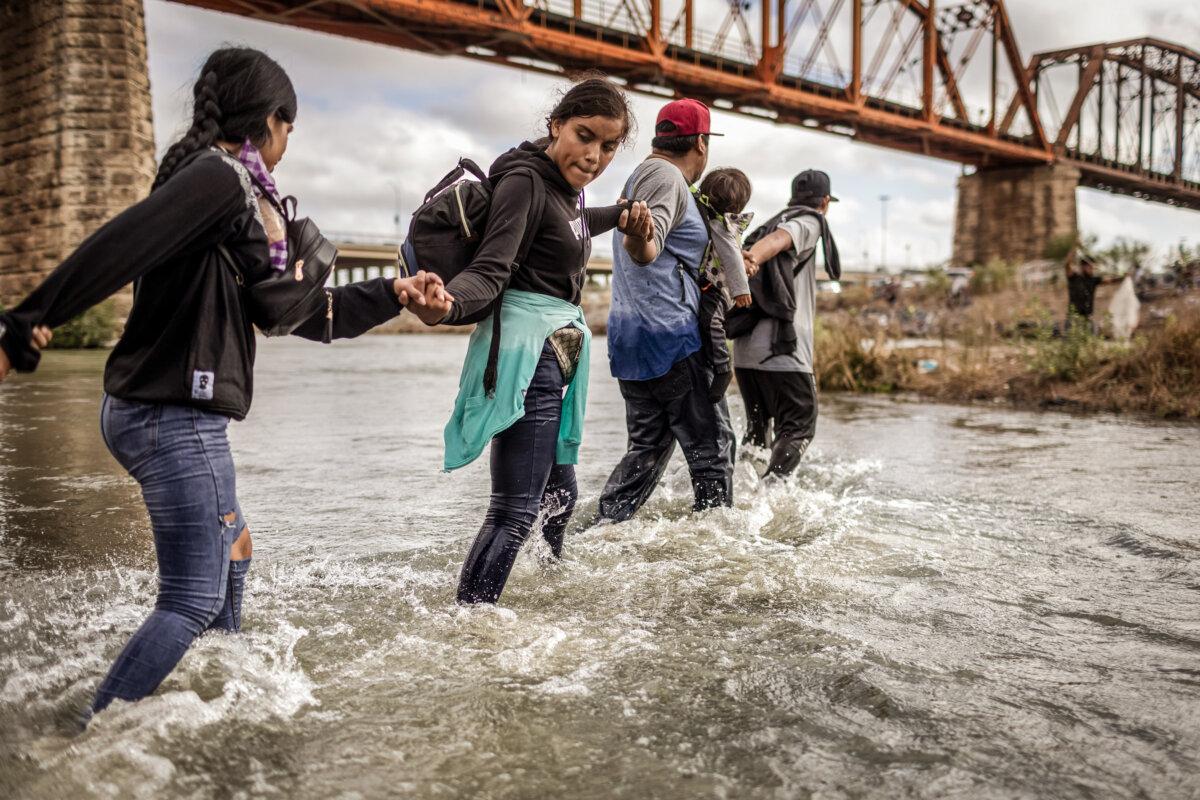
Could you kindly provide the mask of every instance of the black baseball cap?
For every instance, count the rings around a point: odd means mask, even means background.
[[[822,198],[829,195],[831,202],[838,202],[838,197],[832,196],[830,176],[825,172],[818,170],[805,170],[796,175],[792,180],[791,189],[791,198]]]

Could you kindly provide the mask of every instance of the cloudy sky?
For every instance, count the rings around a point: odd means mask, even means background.
[[[551,78],[460,58],[440,58],[263,23],[157,0],[145,0],[156,135],[160,152],[187,127],[191,83],[208,52],[224,44],[243,44],[266,50],[287,69],[301,98],[297,128],[277,176],[282,189],[299,197],[301,212],[316,218],[324,230],[390,235],[398,196],[404,224],[421,196],[464,154],[485,165],[498,153],[543,129],[541,121],[565,83]],[[957,165],[852,142],[847,139],[717,111],[713,128],[728,135],[714,142],[711,165],[734,165],[746,171],[754,183],[752,210],[767,216],[785,201],[790,175],[808,166],[827,169],[842,200],[830,221],[846,262],[856,265],[880,262],[881,195],[888,195],[888,262],[893,266],[935,264],[950,255]],[[1192,44],[1200,43],[1200,4],[1168,0],[1009,0],[1007,6],[1024,56],[1040,50],[1146,35]],[[1161,251],[1185,238],[1200,240],[1200,215],[1087,190],[1079,190],[1080,227],[1106,241],[1125,235],[1153,242]],[[642,130],[587,193],[592,203],[615,200],[629,171],[646,152],[659,100],[635,94],[633,102]],[[719,21],[700,20],[696,26],[718,28]]]

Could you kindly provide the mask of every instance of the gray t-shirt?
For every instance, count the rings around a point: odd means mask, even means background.
[[[806,215],[780,224],[777,229],[786,230],[791,237],[793,250],[799,256],[802,266],[795,279],[796,311],[794,322],[797,334],[797,350],[792,354],[771,355],[775,321],[769,319],[761,320],[750,334],[733,340],[733,358],[735,368],[782,372],[813,372],[813,326],[815,315],[816,281],[816,246],[821,234],[820,223],[814,217]]]

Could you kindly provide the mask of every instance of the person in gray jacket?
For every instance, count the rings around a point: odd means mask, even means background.
[[[840,261],[825,219],[830,203],[837,200],[831,194],[830,177],[824,172],[809,169],[794,177],[788,207],[751,235],[750,260],[762,267],[750,282],[753,306],[732,309],[728,325],[733,344],[735,375],[747,412],[746,443],[766,447],[772,423],[775,428],[766,475],[785,476],[795,470],[816,433],[817,407],[813,351],[813,330],[816,307],[816,246],[822,242],[826,272],[834,279],[840,278]]]

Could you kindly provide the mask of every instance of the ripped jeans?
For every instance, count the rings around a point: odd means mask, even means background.
[[[228,417],[187,406],[151,404],[123,400],[105,394],[102,405],[100,430],[111,454],[139,482],[152,524],[159,575],[158,594],[154,610],[125,646],[99,688],[92,707],[98,713],[116,698],[133,702],[152,693],[178,663],[194,639],[208,629],[240,630],[242,589],[250,560],[230,561],[231,547],[245,526],[237,500],[235,471],[227,437]]]

